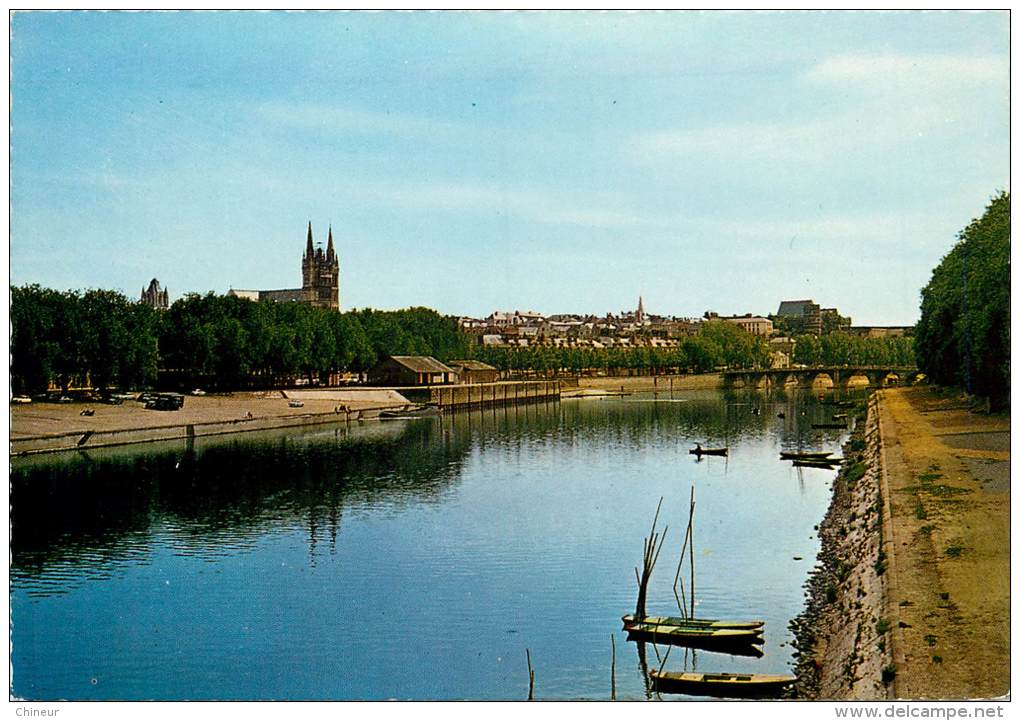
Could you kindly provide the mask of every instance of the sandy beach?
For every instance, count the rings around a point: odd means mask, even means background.
[[[172,411],[149,410],[138,400],[125,401],[120,405],[76,402],[64,403],[38,402],[11,405],[11,449],[13,454],[42,452],[88,446],[115,445],[187,437],[343,421],[375,415],[379,409],[407,407],[409,401],[396,391],[381,389],[355,390],[325,389],[311,390],[248,392],[186,396],[183,408]],[[300,401],[301,406],[291,406],[291,400]],[[94,415],[83,415],[83,411],[92,411]]]

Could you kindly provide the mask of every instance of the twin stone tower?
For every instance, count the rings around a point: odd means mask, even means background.
[[[231,289],[228,294],[260,301],[293,302],[302,302],[317,307],[339,310],[339,260],[334,248],[331,226],[329,230],[326,250],[314,247],[311,223],[308,223],[306,248],[302,260],[302,289],[262,290],[249,290]]]

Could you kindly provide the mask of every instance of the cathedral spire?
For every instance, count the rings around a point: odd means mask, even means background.
[[[644,321],[643,297],[639,295],[639,301],[635,317],[638,322]]]
[[[335,255],[332,233],[330,224],[328,232],[328,240],[326,253],[326,257],[327,261],[332,261]]]
[[[308,224],[307,238],[306,253],[306,257],[311,258],[314,253],[313,244],[312,229],[310,220]]]

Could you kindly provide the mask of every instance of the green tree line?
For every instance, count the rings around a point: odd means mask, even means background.
[[[577,374],[600,372],[609,375],[683,373],[704,373],[724,367],[734,369],[770,367],[770,351],[765,339],[750,334],[731,323],[712,321],[704,324],[701,335],[681,339],[677,347],[661,348],[645,346],[626,348],[610,348],[530,346],[486,346],[475,349],[475,357],[494,366],[507,375],[535,374],[540,375]],[[913,339],[908,337],[886,338],[865,338],[838,331],[819,337],[807,335],[797,337],[792,362],[805,365],[881,365],[914,366]]]
[[[869,365],[915,366],[913,337],[866,338],[841,331],[835,331],[818,337],[809,334],[795,337],[795,345],[792,359],[794,363],[811,366],[822,365],[852,366]]]
[[[470,340],[458,328],[456,319],[423,307],[388,312],[368,309],[340,313],[297,303],[259,303],[232,296],[190,294],[178,300],[164,313],[112,291],[98,290],[61,292],[34,285],[11,288],[11,360],[12,386],[15,393],[42,393],[53,380],[63,389],[89,381],[94,388],[149,386],[157,381],[158,371],[180,386],[198,382],[218,389],[273,385],[298,377],[325,377],[334,372],[367,370],[383,355],[430,355],[442,360],[469,356]]]
[[[14,393],[39,393],[53,380],[64,389],[90,381],[95,388],[150,386],[157,382],[180,386],[225,389],[274,386],[300,377],[326,379],[333,373],[366,371],[385,355],[430,355],[440,360],[475,358],[493,365],[506,375],[538,374],[547,376],[599,372],[609,375],[708,372],[720,368],[761,368],[769,366],[770,350],[767,341],[723,320],[703,323],[700,334],[682,339],[675,348],[646,346],[608,348],[535,346],[477,346],[458,328],[456,319],[422,307],[394,311],[356,310],[342,313],[298,303],[260,303],[232,296],[190,294],[178,300],[165,313],[131,300],[117,292],[101,290],[59,292],[33,285],[12,289],[12,378]],[[819,339],[809,335],[798,339],[794,361],[806,364],[913,364],[910,339],[863,339],[836,331]]]
[[[682,338],[676,347],[657,347],[647,346],[602,348],[584,347],[524,346],[482,346],[474,349],[474,357],[495,367],[506,374],[534,373],[542,375],[575,374],[598,372],[615,375],[633,372],[641,374],[708,372],[722,366],[738,368],[768,367],[769,349],[766,339],[751,334],[734,324],[721,321],[710,321],[703,324],[699,335]]]
[[[990,398],[995,406],[1008,402],[1009,390],[1010,206],[1010,194],[1002,191],[990,203],[981,217],[972,221],[958,236],[958,242],[933,271],[931,279],[921,292],[921,318],[917,325],[915,350],[919,367],[935,383],[961,386],[969,392]]]
[[[11,365],[12,389],[16,394],[44,391],[52,380],[64,389],[88,376],[96,387],[145,384],[155,377],[158,365],[157,340],[160,330],[160,317],[151,307],[128,301],[122,294],[106,290],[72,291],[60,292],[35,285],[11,288]]]

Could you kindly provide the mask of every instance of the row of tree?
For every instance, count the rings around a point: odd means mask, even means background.
[[[819,337],[810,334],[796,337],[793,358],[794,363],[811,366],[818,365],[882,365],[915,366],[914,341],[912,337],[867,338],[850,334],[843,331],[834,331]]]
[[[768,367],[770,348],[765,339],[748,333],[736,325],[722,321],[710,321],[703,324],[700,335],[684,338],[677,347],[657,347],[647,346],[603,348],[538,346],[481,346],[473,349],[473,357],[489,364],[508,374],[524,372],[554,375],[563,373],[572,374],[599,371],[612,375],[629,372],[658,374],[667,373],[708,372],[721,366],[738,367]]]
[[[1009,326],[1010,277],[1010,194],[1002,191],[987,207],[982,217],[974,220],[959,234],[957,243],[934,270],[931,279],[922,291],[921,316],[916,328],[916,353],[919,368],[937,383],[962,386],[969,392],[990,398],[996,407],[1008,403],[1010,380]]]
[[[155,377],[158,365],[157,341],[160,331],[160,315],[149,306],[129,301],[120,293],[102,290],[60,292],[35,285],[11,288],[11,362],[12,388],[16,394],[44,391],[52,380],[64,388],[87,377],[96,387],[145,385]]]
[[[663,348],[644,346],[629,348],[565,348],[544,346],[514,347],[489,346],[475,349],[475,357],[509,374],[532,373],[547,375],[602,372],[608,375],[707,372],[723,367],[736,369],[769,367],[770,354],[767,342],[762,338],[750,335],[735,325],[719,321],[704,324],[702,335],[684,338],[677,347]],[[885,365],[914,366],[913,338],[864,338],[841,332],[835,332],[820,338],[811,335],[797,336],[793,362],[808,365]],[[720,342],[720,337],[732,342]]]
[[[298,376],[325,378],[334,373],[367,371],[383,355],[429,355],[441,359],[466,356],[470,340],[459,330],[456,319],[423,307],[394,311],[359,310],[340,313],[299,303],[259,303],[237,297],[210,295],[189,295],[174,303],[166,315],[160,341],[162,368],[211,386],[237,388],[250,385],[267,386]]]
[[[357,310],[341,313],[298,303],[260,303],[232,296],[188,294],[163,313],[113,291],[59,292],[34,285],[12,289],[12,379],[15,393],[43,392],[52,380],[63,388],[89,381],[96,388],[145,386],[160,380],[183,386],[225,389],[271,386],[301,377],[325,379],[339,372],[365,372],[385,355],[429,355],[441,360],[477,358],[508,374],[661,373],[708,372],[720,367],[759,368],[770,366],[769,342],[725,321],[705,321],[699,335],[683,339],[677,347],[584,348],[476,346],[458,328],[456,319],[423,307],[396,311]],[[866,339],[835,331],[818,339],[810,335],[797,338],[794,362],[808,364],[914,364],[910,339]]]
[[[341,313],[297,303],[259,303],[232,296],[191,294],[175,302],[166,313],[132,300],[117,292],[101,290],[59,292],[34,285],[12,288],[11,305],[12,338],[11,353],[12,388],[16,394],[44,392],[52,381],[64,389],[89,382],[94,388],[139,387],[156,383],[158,371],[179,385],[200,384],[218,388],[237,388],[274,385],[300,376],[324,378],[339,371],[366,371],[383,355],[429,355],[442,359],[468,356],[470,341],[458,328],[456,319],[422,307],[393,311],[360,310]]]

